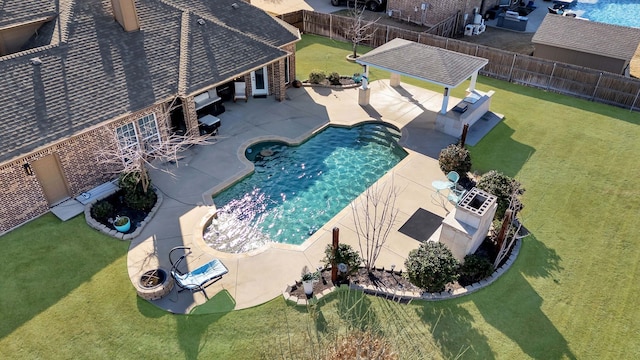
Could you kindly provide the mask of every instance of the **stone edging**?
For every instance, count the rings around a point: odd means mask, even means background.
[[[399,291],[391,292],[384,289],[373,286],[349,285],[349,289],[362,291],[367,294],[384,297],[396,301],[406,303],[415,300],[435,301],[455,298],[467,295],[475,292],[493,283],[509,269],[517,258],[523,240],[518,240],[514,246],[510,256],[505,263],[487,278],[463,288],[457,289],[452,292],[445,291],[438,293],[421,293],[409,291]],[[300,298],[289,293],[294,285],[289,285],[283,293],[284,299],[297,305],[304,306],[315,303],[335,290],[335,286],[324,290],[310,299]]]
[[[130,240],[138,236],[146,225],[153,217],[159,208],[163,200],[163,195],[156,188],[157,201],[146,217],[135,230],[133,233],[121,233],[114,229],[112,229],[92,218],[90,211],[93,205],[101,199],[96,199],[85,205],[84,213],[86,222],[89,226],[110,236],[123,240]]]
[[[347,85],[330,85],[316,84],[312,84],[308,82],[301,82],[303,88],[304,87],[317,87],[321,88],[342,89],[350,89],[360,87],[361,85],[360,83],[356,83]],[[341,76],[341,78],[348,78],[350,79],[352,77],[346,76]],[[309,80],[304,80],[307,81]]]

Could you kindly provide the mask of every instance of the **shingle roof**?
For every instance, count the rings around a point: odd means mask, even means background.
[[[51,15],[55,15],[56,9],[56,0],[45,0],[41,1],[35,0],[24,0],[20,1],[10,0],[2,0],[0,3],[0,28],[12,24],[26,22]]]
[[[640,42],[640,29],[584,20],[570,17],[547,14],[532,39],[533,43],[568,49],[581,52],[600,55],[623,60],[631,60]]]
[[[177,94],[179,81],[187,85],[181,88],[187,94],[211,86],[287,55],[276,45],[296,41],[297,37],[263,12],[240,1],[245,15],[256,16],[256,26],[265,31],[262,37],[247,34],[219,20],[210,13],[199,13],[193,9],[183,10],[173,4],[185,2],[170,0],[136,0],[141,31],[126,33],[114,19],[105,2],[100,0],[61,0],[71,4],[68,21],[61,26],[66,35],[66,42],[0,58],[0,94],[3,100],[0,105],[0,162],[6,161],[125,114],[143,109]],[[52,3],[44,0],[5,0],[5,13],[23,3]],[[207,8],[209,3],[227,3],[227,0],[190,0],[195,8]],[[42,65],[31,65],[29,59],[37,56],[41,59]],[[205,19],[204,25],[198,25],[197,18]],[[17,12],[15,18],[25,15]],[[226,11],[236,11],[230,6]],[[218,9],[218,16],[224,10]]]
[[[488,63],[487,59],[455,52],[402,39],[396,38],[358,58],[356,61],[364,65],[369,65],[448,87],[455,88]]]

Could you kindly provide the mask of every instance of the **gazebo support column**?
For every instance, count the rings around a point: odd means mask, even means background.
[[[478,75],[478,71],[476,71],[472,74],[471,78],[470,83],[468,90],[468,92],[473,92],[475,89],[476,84]]]
[[[444,96],[440,113],[442,114],[446,114],[448,105],[449,97],[449,89],[450,88],[446,87],[444,89]]]
[[[391,73],[390,78],[390,86],[395,87],[400,86],[400,74],[398,73]]]

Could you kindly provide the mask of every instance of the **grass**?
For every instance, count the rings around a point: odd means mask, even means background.
[[[640,294],[640,243],[635,239],[640,230],[637,219],[640,208],[640,197],[634,181],[640,177],[640,169],[635,163],[635,154],[640,154],[640,117],[637,113],[481,77],[477,86],[482,90],[496,90],[491,109],[506,115],[505,120],[471,150],[475,170],[482,172],[495,168],[519,179],[525,185],[523,220],[533,235],[524,240],[520,256],[511,269],[493,285],[470,296],[442,302],[415,302],[406,306],[367,296],[355,302],[353,295],[335,294],[311,310],[312,322],[306,309],[289,306],[280,298],[248,310],[208,315],[171,315],[138,298],[127,276],[126,255],[128,244],[105,236],[90,229],[81,217],[62,223],[49,214],[1,237],[0,288],[0,358],[22,359],[45,358],[214,358],[218,359],[309,358],[306,354],[319,354],[327,343],[320,340],[366,324],[388,336],[407,358],[452,358],[463,352],[462,358],[477,359],[639,358],[640,312],[637,305]],[[345,66],[346,74],[352,73],[336,42],[317,37],[305,36],[299,49],[297,67],[302,74],[312,68]],[[453,91],[455,97],[463,91],[463,86]]]

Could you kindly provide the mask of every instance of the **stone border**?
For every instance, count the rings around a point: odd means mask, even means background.
[[[396,291],[392,292],[385,289],[373,286],[349,285],[349,289],[362,291],[366,294],[379,296],[399,302],[408,303],[414,300],[436,301],[455,298],[467,295],[475,292],[493,283],[509,269],[515,261],[519,253],[522,243],[522,238],[515,244],[507,261],[490,276],[487,278],[463,288],[457,289],[452,292],[446,291],[438,293],[421,293],[409,291]],[[290,294],[291,290],[294,285],[290,285],[281,293],[286,301],[292,302],[296,305],[304,306],[317,303],[321,299],[335,290],[335,286],[324,290],[320,294],[314,295],[311,299],[299,298]]]
[[[361,86],[361,83],[357,83],[346,85],[333,85],[313,84],[308,82],[308,80],[306,80],[302,82],[301,81],[302,87],[316,87],[320,88],[341,89],[349,89],[356,88]],[[352,79],[353,78],[349,76],[345,76],[341,75],[340,78],[348,79]]]
[[[91,211],[92,206],[101,199],[96,199],[85,205],[84,213],[87,224],[91,227],[108,235],[121,240],[130,240],[138,236],[146,225],[153,217],[159,208],[163,200],[163,196],[159,190],[154,188],[157,196],[157,200],[156,203],[150,211],[147,216],[132,233],[121,233],[114,229],[112,229],[92,218]]]

